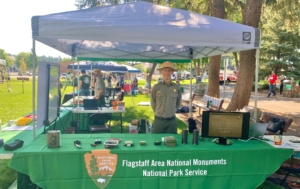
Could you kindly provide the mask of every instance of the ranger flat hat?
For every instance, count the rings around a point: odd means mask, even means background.
[[[163,63],[160,68],[156,69],[160,71],[164,68],[169,68],[173,70],[173,71],[177,71],[177,69],[175,69],[173,63],[172,63],[168,61],[167,61]]]
[[[98,68],[94,68],[93,72],[100,72],[102,71]]]

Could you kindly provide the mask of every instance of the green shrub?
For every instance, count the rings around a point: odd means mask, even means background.
[[[267,83],[265,83],[261,85],[260,88],[262,90],[269,89],[269,84]]]
[[[258,91],[267,90],[269,89],[269,83],[263,82],[259,82],[258,85]],[[252,91],[255,91],[255,84],[253,84],[252,87]]]

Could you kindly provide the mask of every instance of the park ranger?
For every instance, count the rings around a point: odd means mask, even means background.
[[[98,101],[98,107],[104,107],[105,105],[105,94],[106,90],[104,80],[103,81],[101,70],[99,68],[95,68],[94,71],[93,75],[94,77],[94,83],[91,88],[95,90],[95,99],[99,100]]]
[[[177,109],[180,108],[182,95],[180,86],[172,82],[171,77],[174,71],[177,71],[172,63],[167,61],[162,64],[160,68],[156,69],[161,72],[163,80],[153,86],[151,93],[151,106],[154,112],[155,116],[154,121],[152,125],[152,133],[177,133],[177,127],[176,118],[175,114]]]

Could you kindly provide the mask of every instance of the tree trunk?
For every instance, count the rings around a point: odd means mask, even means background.
[[[217,55],[219,56],[214,56],[210,58],[209,77],[208,89],[207,93],[209,96],[218,97],[220,96],[219,85],[219,75],[220,67],[221,55]],[[216,17],[220,18],[224,18],[225,14],[224,0],[213,0],[213,16]]]
[[[151,79],[157,65],[157,63],[153,63],[153,65],[150,72],[147,77],[147,81],[149,82],[149,89],[151,89],[151,83],[152,79]]]
[[[214,97],[219,98],[220,94],[219,85],[219,79],[220,65],[221,57],[220,55],[218,56],[214,56],[210,57],[209,74],[209,78],[208,76],[209,81],[208,84],[208,88],[207,95]]]
[[[196,70],[196,76],[200,76],[201,72],[201,70],[200,65],[201,67],[200,59],[196,60],[193,61],[194,67]]]
[[[239,110],[243,108],[248,105],[251,94],[254,76],[255,66],[255,50],[244,51],[240,52],[240,65],[239,74],[236,86],[233,95],[229,104],[227,108],[228,111],[234,111]],[[243,15],[244,15],[243,20],[243,24],[255,27],[258,27],[259,19],[260,21],[261,9],[263,0],[247,0]]]
[[[238,59],[237,52],[233,52],[234,59],[236,64],[236,70],[239,70],[239,60]]]

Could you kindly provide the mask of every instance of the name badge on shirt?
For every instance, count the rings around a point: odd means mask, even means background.
[[[162,92],[161,91],[157,91],[158,94]]]
[[[175,89],[173,89],[176,94],[177,90]]]

